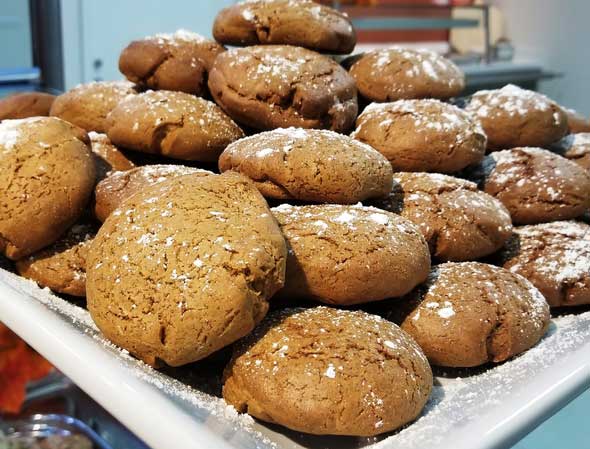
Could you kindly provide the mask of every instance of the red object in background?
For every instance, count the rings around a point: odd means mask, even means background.
[[[0,413],[8,413],[15,414],[19,412],[25,399],[26,389],[27,382],[40,379],[45,376],[52,370],[52,366],[7,327],[0,323]]]

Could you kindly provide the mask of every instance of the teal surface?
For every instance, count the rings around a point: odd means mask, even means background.
[[[585,392],[519,442],[511,449],[590,449],[590,426],[588,420],[590,413],[590,389]]]

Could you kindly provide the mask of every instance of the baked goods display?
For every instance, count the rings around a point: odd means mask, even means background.
[[[20,119],[38,116],[49,116],[50,108],[56,96],[40,92],[26,92],[13,95],[0,100],[0,120],[11,119]]]
[[[281,424],[292,429],[314,434],[325,434],[370,436],[396,429],[416,418],[426,402],[432,387],[432,372],[421,349],[406,333],[394,324],[376,316],[359,311],[353,312],[322,307],[307,309],[288,309],[275,313],[250,335],[240,342],[224,374],[223,397],[239,411],[248,413],[264,421]]]
[[[446,101],[462,92],[466,78],[455,64],[432,51],[391,48],[361,54],[347,70],[327,53],[349,53],[357,41],[350,20],[338,11],[308,0],[249,0],[222,10],[215,20],[213,41],[186,30],[134,40],[121,52],[119,66],[128,81],[106,81],[80,85],[52,100],[47,97],[14,97],[0,104],[0,113],[40,116],[0,122],[0,264],[11,269],[59,294],[85,297],[89,314],[106,339],[155,368],[182,366],[232,352],[223,376],[223,396],[228,404],[263,421],[315,435],[373,436],[399,429],[421,415],[434,384],[430,365],[467,368],[503,362],[533,347],[548,330],[551,308],[590,304],[590,226],[577,220],[589,216],[590,198],[587,134],[568,120],[568,112],[543,95],[512,86],[476,93],[462,110]],[[357,87],[363,101],[373,102],[359,115]],[[241,46],[226,51],[222,44]]]
[[[432,99],[430,100],[401,100],[391,103],[372,103],[357,118],[356,129],[351,136],[370,145],[382,153],[391,163],[394,171],[422,171],[444,173],[456,172],[472,164],[479,162],[484,156],[487,142],[486,136],[478,121],[472,119],[469,114],[455,106]]]
[[[408,221],[398,215],[369,207],[334,205],[293,206],[285,204],[271,209],[285,237],[289,251],[285,287],[277,294],[277,298],[296,299],[314,299],[328,304],[347,305],[380,300],[404,295],[417,285],[425,280],[430,268],[430,259],[427,245],[417,228]]]
[[[481,91],[475,93],[466,107],[467,111],[473,114],[479,119],[488,138],[488,150],[493,151],[518,147],[539,147],[544,148],[568,134],[568,122],[566,112],[553,101],[541,94],[512,85],[508,85],[500,89]]]
[[[465,261],[478,259],[500,250],[512,234],[512,221],[508,211],[499,200],[477,189],[477,184],[465,180],[445,175],[428,173],[394,173],[394,186],[388,198],[372,202],[375,206],[401,215],[415,224],[426,239],[433,257],[440,261]]]
[[[470,167],[466,175],[477,182],[482,190],[500,200],[509,211],[515,224],[531,224],[575,218],[583,214],[590,206],[590,173],[572,161],[543,149],[537,148],[515,148],[491,153],[480,164]]]

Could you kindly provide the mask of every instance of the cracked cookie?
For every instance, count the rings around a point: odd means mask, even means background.
[[[224,373],[223,398],[240,412],[246,412],[259,419],[284,426],[297,431],[321,435],[371,436],[394,430],[413,420],[419,415],[431,392],[433,379],[430,367],[421,349],[411,337],[394,324],[377,316],[360,311],[350,311],[321,307],[309,309],[288,309],[274,313],[261,323],[253,333],[238,343],[233,356]]]
[[[112,143],[108,137],[104,134],[92,131],[88,133],[90,139],[90,143],[95,162],[97,175],[97,182],[106,178],[111,171],[122,171],[129,170],[135,167],[135,164],[131,161],[116,147]]]
[[[24,92],[26,93],[15,94],[0,100],[0,120],[9,119],[19,119],[38,116],[49,116],[50,109],[53,102],[56,97],[50,94],[39,92]]]
[[[50,246],[16,262],[17,272],[22,276],[36,282],[42,287],[47,287],[56,292],[81,297],[85,297],[86,271],[86,258],[90,244],[98,229],[98,225],[91,223],[80,223],[75,225],[64,235]]]
[[[452,173],[478,162],[484,157],[487,139],[479,123],[458,107],[435,100],[402,100],[390,103],[372,103],[361,113],[356,122],[357,129],[350,135],[354,138],[370,145],[384,155],[390,162],[394,171],[422,171],[444,173]]]
[[[206,162],[216,161],[221,153],[228,144],[244,136],[243,132],[215,103],[182,92],[164,91],[146,91],[148,92],[126,98],[115,107],[108,116],[108,136],[115,145],[145,153],[157,154],[171,158]]]
[[[370,207],[356,206],[329,205],[293,206],[285,204],[271,210],[278,221],[288,246],[288,256],[285,286],[276,296],[287,299],[312,299],[330,304],[349,305],[381,300],[404,295],[426,279],[430,268],[430,256],[427,245],[417,228],[407,220],[398,215]]]
[[[494,152],[485,157],[481,163],[468,168],[464,174],[477,183],[482,190],[500,200],[509,211],[514,224],[533,224],[575,218],[583,214],[590,206],[590,174],[577,164],[563,157],[539,148],[515,148],[513,149]]]
[[[204,96],[208,93],[207,84],[208,73],[217,55],[225,50],[223,46],[196,33],[181,29],[172,34],[159,34],[131,42],[122,52],[119,59],[119,69],[127,79],[145,88],[179,91],[200,96]]]
[[[283,286],[287,252],[284,238],[265,201],[250,180],[235,172],[216,176],[186,175],[153,185],[126,200],[106,220],[91,245],[87,266],[87,305],[94,322],[108,339],[153,366],[164,364],[178,366],[199,360],[248,334],[266,314],[270,297]]]
[[[567,115],[561,107],[544,95],[509,84],[498,90],[485,90],[477,92],[473,95],[466,107],[466,111],[474,115],[481,123],[488,138],[488,150],[493,151],[524,146],[545,148],[549,145],[565,136],[568,131]]]
[[[35,117],[17,120],[4,120],[0,125],[0,226],[0,252],[14,260],[27,256],[54,242],[81,216],[89,201],[96,179],[95,165],[88,144],[88,136],[83,130],[60,119],[51,117]]]
[[[551,145],[550,150],[554,151],[566,158],[575,162],[587,170],[590,170],[590,133],[578,133],[576,134],[570,134],[552,145]]]
[[[545,299],[536,287],[523,277],[502,268],[476,262],[449,263],[433,267],[426,283],[418,287],[406,297],[392,302],[386,315],[394,321],[401,323],[400,327],[415,339],[433,365],[452,367],[474,367],[490,362],[501,362],[534,346],[546,332],[550,319],[549,307]]]
[[[235,121],[256,129],[267,130],[282,127],[324,128],[346,133],[353,125],[358,112],[357,95],[354,81],[342,67],[330,58],[300,47],[276,45],[261,45],[231,50],[223,53],[216,59],[209,78],[209,88],[214,99]]]
[[[108,127],[107,115],[116,107],[118,103],[127,97],[137,94],[133,84],[127,81],[112,81],[110,82],[94,82],[79,85],[59,96],[55,100],[51,108],[50,115],[63,119],[88,131],[103,133],[107,131]]]
[[[348,54],[354,49],[356,42],[356,36],[350,20],[346,15],[334,9],[309,0],[261,0],[253,1],[249,0],[233,5],[220,11],[216,17],[213,27],[213,35],[216,40],[224,44],[242,46],[261,44],[278,44],[299,46],[320,52],[340,54]]]
[[[367,52],[352,64],[349,71],[356,83],[360,95],[369,100],[377,102],[388,102],[403,99],[412,99],[427,98],[446,99],[460,94],[465,85],[464,74],[452,61],[432,51],[420,49],[390,48]]]
[[[251,178],[265,197],[284,200],[293,199],[316,202],[351,204],[371,198],[385,197],[391,191],[392,181],[392,169],[386,158],[369,146],[344,135],[325,130],[310,130],[298,128],[287,128],[265,132],[241,139],[228,146],[219,159],[219,169],[223,172],[230,170],[239,172]]]
[[[499,257],[504,268],[521,275],[534,284],[543,294],[552,307],[572,306],[590,304],[590,226],[582,222],[568,221],[559,221],[550,223],[518,227],[514,229],[514,236]]]
[[[510,214],[500,201],[485,193],[478,190],[475,183],[445,175],[425,173],[395,173],[393,190],[387,199],[373,202],[375,206],[401,215],[415,224],[423,235],[427,242],[433,257],[443,261],[464,261],[477,259],[488,255],[500,249],[512,235],[512,226]]]
[[[579,113],[573,109],[563,108],[563,109],[567,116],[568,128],[568,133],[572,134],[579,133],[590,133],[590,120]]]
[[[181,176],[192,174],[199,176],[213,175],[213,173],[205,170],[177,165],[148,165],[113,173],[97,184],[95,191],[95,198],[94,211],[96,218],[102,222],[126,199],[148,187],[167,180]]]

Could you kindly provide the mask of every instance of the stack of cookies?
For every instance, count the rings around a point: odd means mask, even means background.
[[[551,308],[590,305],[590,226],[578,220],[590,208],[589,136],[572,115],[545,96],[513,86],[475,93],[463,110],[450,102],[466,85],[461,70],[450,61],[430,51],[393,48],[358,55],[339,64],[330,55],[351,53],[357,40],[348,16],[309,0],[249,0],[222,10],[215,19],[212,41],[187,30],[147,37],[130,43],[120,54],[119,67],[127,81],[85,83],[55,98],[45,96],[13,97],[0,105],[4,120],[0,125],[0,191],[0,254],[14,262],[17,273],[68,297],[84,297],[93,320],[106,337],[153,367],[189,365],[231,345],[234,351],[223,374],[223,396],[230,405],[261,420],[312,434],[368,436],[393,431],[418,417],[431,394],[433,366],[465,368],[506,361],[534,346],[548,329]]]

